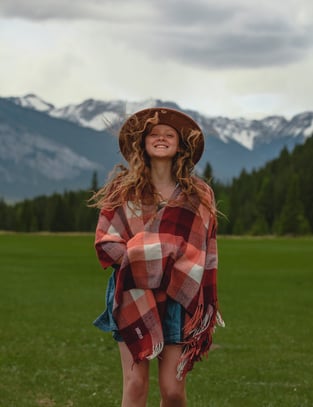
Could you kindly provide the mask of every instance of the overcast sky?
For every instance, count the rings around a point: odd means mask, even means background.
[[[72,103],[79,103],[88,98],[103,100],[120,99],[130,101],[139,101],[154,98],[176,102],[183,108],[197,110],[209,116],[221,116],[255,118],[278,114],[288,117],[313,108],[313,0],[263,0],[259,1],[243,0],[110,0],[0,0],[0,96],[21,96],[32,92],[59,107]]]

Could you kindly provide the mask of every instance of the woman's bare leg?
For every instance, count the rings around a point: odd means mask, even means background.
[[[159,381],[161,397],[161,402],[160,407],[187,407],[186,390],[185,388],[186,384],[186,380],[184,379],[180,381],[176,380],[178,362],[181,355],[182,349],[181,345],[166,345],[160,355],[159,362]]]
[[[134,363],[132,356],[130,352],[125,343],[119,341],[119,348],[120,352],[123,375],[123,395],[121,407],[145,407],[147,401],[149,382],[149,363],[147,359],[139,363]]]

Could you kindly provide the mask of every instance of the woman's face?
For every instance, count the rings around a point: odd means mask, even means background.
[[[175,129],[170,126],[163,124],[155,125],[145,138],[145,148],[148,155],[151,159],[172,159],[176,154],[179,150],[179,137],[178,133]]]

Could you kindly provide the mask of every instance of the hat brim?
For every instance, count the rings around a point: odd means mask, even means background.
[[[204,138],[202,130],[196,122],[189,116],[177,110],[163,107],[159,107],[153,108],[144,109],[133,114],[126,120],[119,133],[119,142],[120,150],[125,159],[129,161],[131,154],[130,147],[127,138],[128,130],[135,119],[139,123],[144,123],[149,118],[154,117],[156,112],[158,113],[158,117],[159,119],[158,124],[166,124],[176,129],[180,136],[190,131],[195,130],[200,132],[200,138],[193,156],[193,163],[196,164],[201,158],[204,148]]]

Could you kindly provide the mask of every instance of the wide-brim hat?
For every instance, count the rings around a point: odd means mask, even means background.
[[[173,127],[178,133],[182,137],[193,130],[200,132],[200,137],[192,158],[194,164],[196,164],[201,158],[204,148],[204,138],[202,130],[196,122],[189,116],[177,110],[163,107],[157,107],[155,108],[150,108],[141,110],[133,114],[126,120],[121,129],[119,135],[119,142],[120,150],[125,159],[129,162],[132,152],[132,141],[129,136],[134,122],[139,124],[143,129],[144,124],[147,119],[153,118],[157,112],[159,120],[157,124],[164,124]]]

